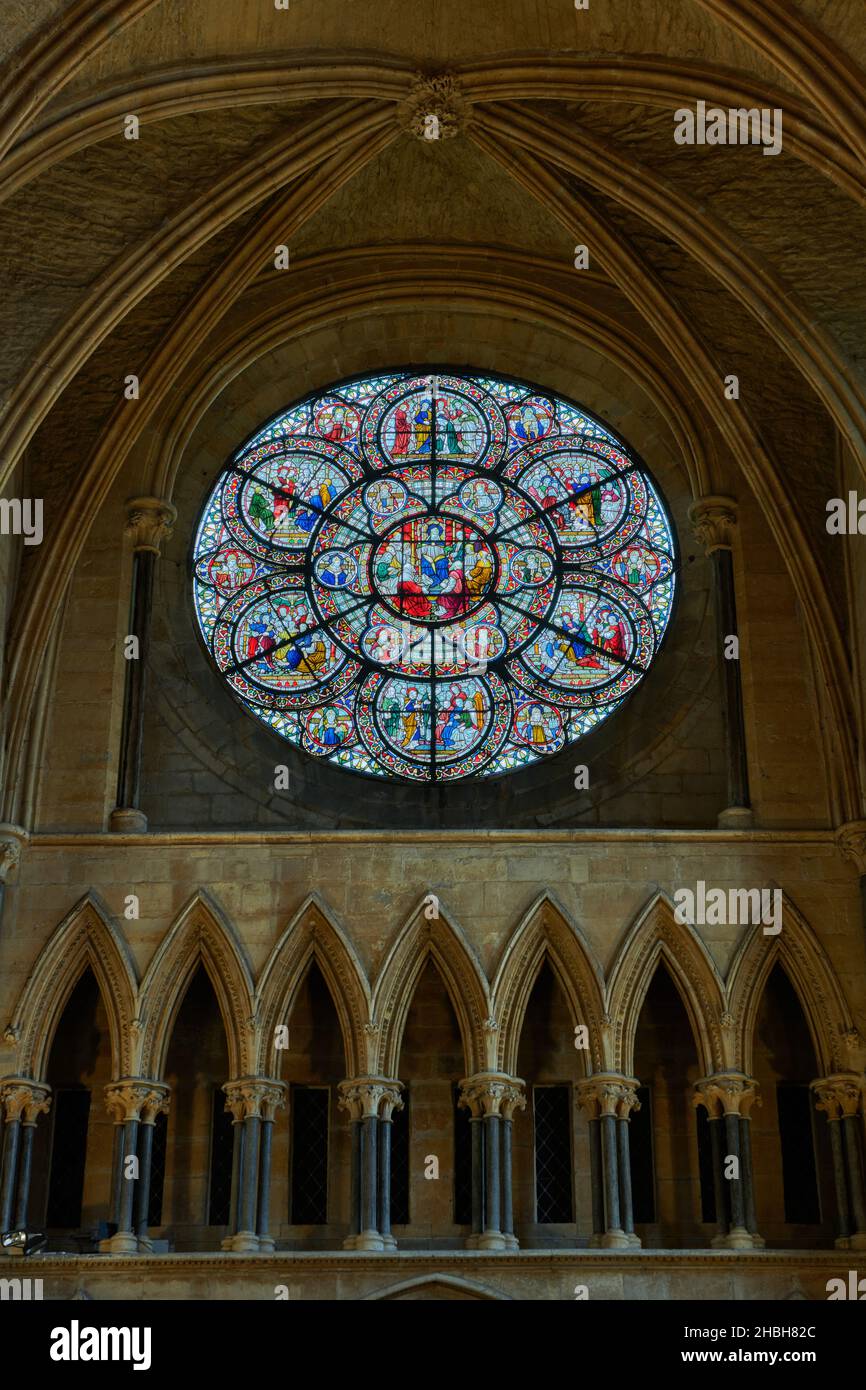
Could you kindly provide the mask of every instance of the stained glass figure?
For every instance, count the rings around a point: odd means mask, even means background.
[[[357,379],[306,400],[273,420],[230,459],[207,502],[196,536],[193,587],[198,624],[212,659],[237,698],[270,728],[306,752],[358,773],[422,782],[496,776],[522,768],[575,742],[615,711],[648,671],[670,620],[677,580],[672,528],[656,487],[629,448],[597,420],[566,400],[510,380],[442,371],[401,373]]]

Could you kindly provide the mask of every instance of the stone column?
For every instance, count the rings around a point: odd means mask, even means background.
[[[722,681],[722,710],[726,735],[727,765],[727,806],[718,817],[719,827],[746,828],[753,824],[750,796],[742,687],[739,659],[727,659],[724,654],[725,638],[738,635],[733,562],[733,535],[737,522],[737,503],[729,497],[705,496],[692,503],[689,513],[695,535],[711,561],[713,568],[717,637],[719,643]]]
[[[148,1215],[150,1202],[154,1129],[159,1114],[169,1112],[169,1086],[154,1083],[150,1094],[141,1107],[138,1141],[139,1173],[135,1196],[135,1230],[139,1251],[146,1253],[152,1252],[152,1243],[148,1234]]]
[[[124,1078],[105,1087],[105,1104],[116,1125],[121,1126],[120,1143],[115,1145],[115,1170],[112,1177],[112,1198],[117,1202],[116,1211],[117,1230],[115,1234],[100,1243],[100,1252],[110,1254],[134,1254],[140,1251],[134,1216],[136,1188],[141,1184],[142,1167],[139,1155],[139,1130],[142,1113],[146,1107],[158,1106],[167,1094],[167,1088],[161,1083],[142,1078]],[[139,1179],[126,1176],[127,1160],[135,1157],[138,1167]],[[147,1244],[141,1251],[146,1254]]]
[[[277,1110],[285,1104],[287,1089],[283,1083],[274,1082],[262,1085],[264,1093],[261,1104],[261,1130],[257,1233],[260,1252],[271,1253],[275,1248],[275,1242],[270,1230],[270,1192],[273,1128]]]
[[[577,1083],[577,1101],[588,1117],[590,1125],[593,1201],[593,1225],[601,1229],[594,1231],[593,1244],[605,1248],[626,1249],[641,1244],[633,1231],[625,1230],[621,1196],[626,1195],[628,1208],[626,1216],[631,1225],[631,1188],[630,1171],[621,1173],[620,1162],[628,1157],[628,1134],[621,1140],[618,1131],[621,1120],[627,1126],[629,1113],[637,1106],[636,1090],[639,1084],[637,1079],[614,1073],[598,1073]]]
[[[171,503],[155,497],[140,497],[128,501],[126,533],[131,536],[134,550],[129,634],[137,640],[138,654],[126,660],[123,719],[118,764],[117,803],[110,816],[109,829],[119,832],[147,830],[147,821],[139,806],[141,761],[144,722],[146,671],[150,637],[154,572],[162,541],[170,536],[177,511]]]
[[[0,1080],[0,1114],[4,1118],[3,1133],[2,1172],[0,1176],[0,1234],[13,1229],[26,1229],[27,1225],[34,1131],[39,1114],[47,1113],[50,1107],[50,1087],[25,1078],[9,1077]]]
[[[598,1108],[593,1089],[581,1090],[586,1083],[582,1082],[577,1085],[575,1092],[575,1100],[578,1108],[585,1111],[589,1133],[592,1222],[593,1229],[589,1242],[591,1249],[600,1247],[605,1231],[604,1214],[603,1164],[601,1133]]]
[[[738,1072],[716,1073],[695,1083],[693,1103],[705,1107],[709,1118],[712,1148],[713,1176],[718,1232],[711,1243],[714,1248],[745,1249],[760,1248],[765,1243],[756,1230],[750,1134],[746,1132],[752,1105],[758,1101],[756,1080]],[[735,1159],[737,1176],[726,1176],[730,1159]]]
[[[352,1209],[349,1234],[344,1242],[344,1248],[378,1252],[395,1248],[396,1244],[390,1230],[390,1123],[393,1110],[402,1104],[399,1097],[403,1085],[398,1081],[384,1077],[368,1076],[340,1082],[338,1106],[348,1111],[353,1130]],[[383,1207],[385,1176],[381,1156],[380,1129],[388,1126],[387,1150],[384,1162],[387,1167],[387,1199]]]
[[[379,1217],[379,1229],[385,1249],[397,1249],[397,1243],[391,1231],[391,1148],[393,1113],[395,1109],[401,1109],[403,1104],[396,1087],[391,1090],[386,1090],[381,1099],[379,1121],[379,1182],[378,1195]]]
[[[632,1083],[623,1084],[621,1097],[617,1103],[616,1115],[617,1135],[617,1147],[620,1211],[623,1230],[631,1247],[640,1248],[641,1242],[634,1229],[631,1175],[629,1126],[631,1113],[641,1108],[637,1098],[637,1079]]]
[[[484,1227],[484,1171],[485,1165],[484,1142],[484,1123],[480,1108],[477,1113],[470,1109],[471,1179],[471,1198],[472,1206],[471,1233],[466,1239],[466,1248],[476,1248]]]
[[[268,1231],[271,1146],[270,1128],[276,1110],[283,1102],[285,1090],[283,1083],[267,1077],[244,1077],[225,1083],[226,1110],[232,1113],[235,1129],[229,1235],[222,1241],[222,1250],[243,1254],[272,1250],[275,1246]],[[262,1127],[268,1131],[266,1140],[262,1143]]]
[[[837,1229],[836,1247],[846,1249],[866,1249],[866,1196],[864,1192],[863,1139],[864,1091],[866,1080],[856,1073],[838,1073],[811,1083],[816,1099],[816,1108],[826,1112],[830,1128],[837,1210]]]
[[[519,1249],[513,1226],[513,1202],[511,1156],[512,1139],[511,1127],[515,1111],[526,1106],[523,1080],[495,1072],[477,1074],[460,1082],[459,1105],[469,1108],[472,1126],[477,1125],[484,1138],[476,1140],[473,1126],[473,1233],[467,1240],[467,1247],[488,1250]]]

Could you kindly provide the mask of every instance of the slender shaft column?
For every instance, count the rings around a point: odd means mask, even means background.
[[[119,1213],[119,1236],[124,1236],[135,1243],[130,1249],[129,1254],[137,1251],[137,1242],[133,1229],[133,1203],[137,1179],[127,1175],[127,1163],[130,1158],[137,1158],[137,1147],[139,1119],[129,1115],[124,1123],[122,1152],[123,1176]]]
[[[603,1175],[604,1169],[600,1120],[597,1112],[589,1121],[591,1197],[594,1245],[600,1245],[605,1230],[604,1211],[604,1194]]]
[[[14,1224],[17,1229],[27,1229],[28,1206],[32,1166],[32,1154],[35,1131],[35,1120],[29,1121],[22,1122],[22,1137],[19,1161],[19,1169]]]
[[[361,1230],[361,1181],[360,1177],[361,1161],[361,1118],[354,1118],[350,1120],[351,1132],[351,1163],[350,1186],[350,1235],[344,1243],[344,1248],[353,1248]]]
[[[713,1186],[718,1232],[713,1244],[723,1243],[730,1229],[728,1193],[724,1177],[724,1159],[725,1151],[724,1134],[725,1128],[724,1115],[719,1107],[718,1113],[710,1113],[708,1120],[711,1144]]]
[[[2,1186],[0,1193],[0,1234],[11,1230],[12,1222],[13,1206],[17,1183],[18,1161],[21,1133],[21,1118],[7,1118],[4,1129],[3,1167]]]
[[[500,1115],[487,1113],[484,1118],[485,1133],[486,1183],[486,1196],[484,1237],[489,1238],[501,1238],[500,1225]]]
[[[630,1164],[629,1131],[629,1123],[627,1118],[617,1117],[617,1133],[619,1194],[622,1229],[629,1238],[635,1235],[634,1228]]]
[[[714,1194],[719,1234],[710,1242],[717,1248],[742,1249],[758,1248],[765,1243],[757,1232],[752,1194],[753,1190],[750,1135],[745,1150],[741,1151],[741,1134],[753,1104],[760,1103],[755,1080],[740,1072],[722,1072],[695,1083],[694,1105],[704,1105],[708,1113],[712,1148]],[[747,1202],[751,1204],[750,1217],[747,1221]]]
[[[484,1227],[484,1125],[482,1113],[470,1114],[471,1172],[471,1186],[472,1208],[471,1233],[466,1242],[467,1248],[476,1248]]]
[[[512,1180],[512,1122],[516,1111],[525,1107],[524,1082],[500,1072],[483,1072],[462,1080],[460,1084],[460,1104],[468,1107],[471,1115],[472,1159],[473,1230],[466,1247],[490,1250],[516,1249],[520,1246],[514,1231]]]
[[[372,1239],[378,1236],[377,1203],[377,1177],[378,1117],[374,1115],[365,1115],[362,1125],[362,1238]]]
[[[154,1085],[151,1094],[142,1106],[138,1139],[139,1178],[136,1184],[135,1203],[135,1231],[140,1252],[148,1253],[153,1249],[148,1233],[148,1217],[151,1191],[154,1132],[158,1115],[168,1111],[168,1087]]]
[[[745,1213],[745,1228],[753,1237],[758,1231],[758,1217],[755,1212],[755,1180],[752,1175],[752,1121],[750,1115],[740,1115],[740,1160],[742,1171],[742,1201]]]
[[[600,1121],[602,1144],[604,1182],[605,1216],[606,1235],[623,1235],[619,1202],[619,1189],[616,1120],[615,1114],[602,1113]]]
[[[502,1188],[501,1195],[501,1216],[500,1227],[506,1242],[506,1248],[513,1248],[512,1244],[515,1240],[513,1226],[513,1206],[512,1187],[513,1179],[512,1146],[513,1141],[512,1120],[503,1116],[501,1123],[502,1154],[501,1171]]]
[[[378,1195],[379,1230],[385,1249],[397,1249],[397,1243],[391,1232],[391,1155],[393,1111],[402,1107],[397,1088],[385,1090],[380,1101],[379,1126],[379,1172]]]
[[[120,1229],[120,1215],[121,1187],[123,1180],[123,1164],[122,1160],[123,1146],[124,1123],[121,1115],[116,1114],[113,1126],[112,1171],[112,1180],[109,1221],[114,1228],[113,1235]]]
[[[838,1248],[853,1249],[866,1249],[866,1198],[862,1154],[862,1133],[864,1102],[864,1080],[860,1073],[835,1073],[811,1084],[816,1097],[816,1108],[825,1112],[829,1120],[836,1195],[838,1234],[835,1243]]]
[[[259,1184],[257,1199],[257,1233],[260,1249],[264,1251],[275,1249],[275,1243],[270,1233],[270,1188],[274,1116],[263,1114],[261,1119]]]
[[[739,658],[725,656],[724,645],[727,639],[738,634],[732,549],[737,517],[737,503],[729,497],[708,496],[696,500],[688,510],[696,537],[703,546],[712,563],[717,633],[720,654],[722,685],[722,709],[725,727],[727,758],[727,806],[719,816],[719,826],[750,826],[753,822],[750,798],[742,687]]]
[[[866,1237],[866,1204],[864,1198],[860,1132],[862,1127],[859,1117],[854,1114],[846,1114],[841,1121],[844,1135],[848,1178],[851,1200],[851,1209],[853,1217],[853,1235]]]
[[[9,1077],[0,1082],[0,1114],[4,1119],[3,1136],[2,1178],[0,1178],[0,1233],[4,1233],[12,1228],[25,1229],[27,1224],[34,1130],[39,1115],[47,1112],[50,1105],[50,1088],[26,1078]]]
[[[637,1079],[614,1073],[597,1073],[578,1083],[577,1091],[578,1102],[589,1116],[593,1222],[594,1230],[592,1244],[604,1248],[626,1249],[640,1244],[631,1220],[631,1169],[621,1171],[620,1155],[624,1153],[628,1160],[628,1134],[623,1140],[618,1133],[621,1120],[627,1126],[630,1111],[638,1106],[636,1093],[639,1083]],[[624,1230],[622,1196],[626,1198],[631,1231]]]
[[[11,1118],[7,1117],[4,1126],[3,1136],[2,1179],[0,1186],[0,1234],[10,1230],[12,1225],[13,1208],[17,1184],[18,1164],[22,1125],[20,1117]]]
[[[177,513],[171,503],[155,498],[135,498],[127,504],[127,532],[132,538],[134,551],[129,636],[135,639],[137,650],[125,662],[124,709],[118,765],[117,804],[110,818],[110,829],[118,831],[147,830],[147,821],[139,807],[141,760],[145,705],[146,666],[149,650],[154,572],[162,540],[169,537]]]
[[[155,1116],[150,1122],[142,1121],[140,1127],[138,1148],[139,1168],[139,1179],[136,1185],[135,1204],[135,1233],[141,1247],[147,1239],[153,1145]]]
[[[133,1254],[150,1249],[146,1237],[146,1204],[144,1208],[145,1222],[145,1243],[140,1247],[137,1232],[142,1170],[141,1156],[139,1152],[139,1132],[142,1113],[146,1107],[159,1107],[167,1095],[167,1089],[163,1084],[139,1078],[125,1078],[107,1085],[105,1092],[105,1105],[115,1124],[114,1168],[111,1193],[113,1219],[116,1223],[116,1230],[109,1238],[100,1242],[100,1252],[111,1254]],[[128,1159],[135,1159],[135,1164],[131,1168]],[[138,1176],[132,1176],[135,1168]]]
[[[732,1113],[725,1113],[725,1136],[727,1147],[726,1162],[735,1159],[733,1176],[729,1177],[731,1200],[731,1235],[745,1229],[745,1217],[739,1145],[739,1115]]]
[[[348,1111],[353,1128],[352,1216],[349,1233],[343,1247],[375,1252],[395,1248],[396,1244],[390,1230],[391,1137],[390,1122],[393,1110],[402,1104],[398,1096],[403,1087],[399,1081],[377,1076],[368,1076],[340,1082],[338,1105]],[[387,1148],[383,1159],[381,1130],[388,1130],[384,1142]],[[357,1162],[354,1156],[357,1142]]]
[[[245,1141],[246,1133],[243,1115],[233,1120],[233,1167],[231,1187],[229,1222],[230,1232],[229,1241],[241,1231],[241,1212],[242,1182],[245,1158]],[[232,1249],[234,1246],[224,1244],[224,1248]]]
[[[235,1129],[233,1164],[230,1231],[222,1243],[222,1249],[240,1254],[274,1250],[274,1243],[268,1229],[270,1216],[269,1205],[272,1124],[276,1109],[284,1103],[286,1089],[283,1083],[267,1077],[250,1076],[227,1082],[223,1088],[226,1094],[226,1109],[232,1112]]]
[[[257,1249],[256,1232],[256,1200],[258,1187],[259,1165],[260,1115],[256,1114],[246,1114],[244,1121],[244,1165],[241,1177],[240,1209],[241,1215],[239,1237],[245,1236],[253,1240]]]

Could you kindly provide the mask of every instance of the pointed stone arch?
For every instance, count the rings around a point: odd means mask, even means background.
[[[326,905],[317,894],[310,894],[303,903],[275,945],[258,981],[255,999],[255,1012],[258,1023],[258,1066],[261,1074],[279,1077],[283,1053],[273,1048],[275,1029],[279,1024],[289,1024],[298,991],[314,960],[321,970],[336,1010],[342,1034],[347,1078],[361,1075],[366,1068],[367,1044],[371,1022],[371,998],[369,984],[362,964],[350,940]]]
[[[231,1078],[251,1074],[254,1061],[253,984],[250,969],[242,946],[231,924],[203,891],[193,897],[171,927],[151,960],[140,990],[141,1028],[139,1066],[141,1075],[160,1080],[177,1016],[196,968],[202,964],[214,989],[225,1029]]]
[[[72,993],[87,968],[93,970],[108,1019],[111,1043],[112,1073],[115,1078],[130,1074],[134,1063],[133,1046],[137,988],[136,967],[123,936],[114,925],[108,912],[94,893],[85,895],[62,921],[38,955],[19,998],[11,1025],[18,1033],[16,1069],[21,1076],[44,1080],[56,1027]]]
[[[687,1012],[703,1074],[708,1075],[732,1065],[730,1030],[722,1021],[728,1017],[724,982],[704,943],[692,925],[678,922],[671,902],[659,891],[641,911],[622,941],[608,979],[605,1008],[610,1021],[613,1070],[633,1076],[635,1035],[642,1006],[658,965],[663,960],[673,980]]]
[[[495,1069],[515,1076],[521,1032],[530,995],[546,959],[568,1001],[574,1023],[588,1025],[590,1046],[587,1056],[587,1071],[604,1070],[608,1064],[606,1052],[602,971],[590,945],[568,918],[564,910],[549,893],[545,893],[533,904],[512,933],[502,953],[492,987],[493,1014],[498,1025],[495,1043]]]
[[[466,1278],[437,1272],[432,1272],[416,1276],[365,1295],[365,1301],[380,1301],[419,1298],[491,1301],[511,1301],[510,1296]]]
[[[728,994],[739,1069],[751,1074],[755,1025],[765,986],[775,964],[781,964],[800,1002],[809,1030],[821,1075],[847,1070],[851,1065],[851,1053],[856,1052],[858,1041],[852,1016],[839,980],[821,943],[805,917],[788,897],[782,896],[782,930],[775,936],[765,935],[761,924],[752,925],[739,947],[728,974]]]
[[[370,1070],[386,1076],[396,1076],[405,1023],[418,981],[428,960],[432,959],[445,985],[459,1024],[467,1076],[485,1067],[485,1029],[491,1014],[488,983],[480,964],[462,929],[446,917],[440,907],[438,916],[428,920],[420,903],[400,930],[385,959],[377,977],[372,1000],[375,1031],[371,1036]]]

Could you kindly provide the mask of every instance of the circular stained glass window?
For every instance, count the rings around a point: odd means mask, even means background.
[[[508,773],[561,750],[609,717],[646,673],[670,619],[676,581],[672,530],[655,487],[627,446],[593,418],[562,398],[510,380],[444,372],[391,374],[354,380],[296,405],[261,430],[227,463],[205,507],[195,542],[194,597],[200,629],[213,660],[236,696],[259,719],[305,752],[361,773],[424,782]]]

